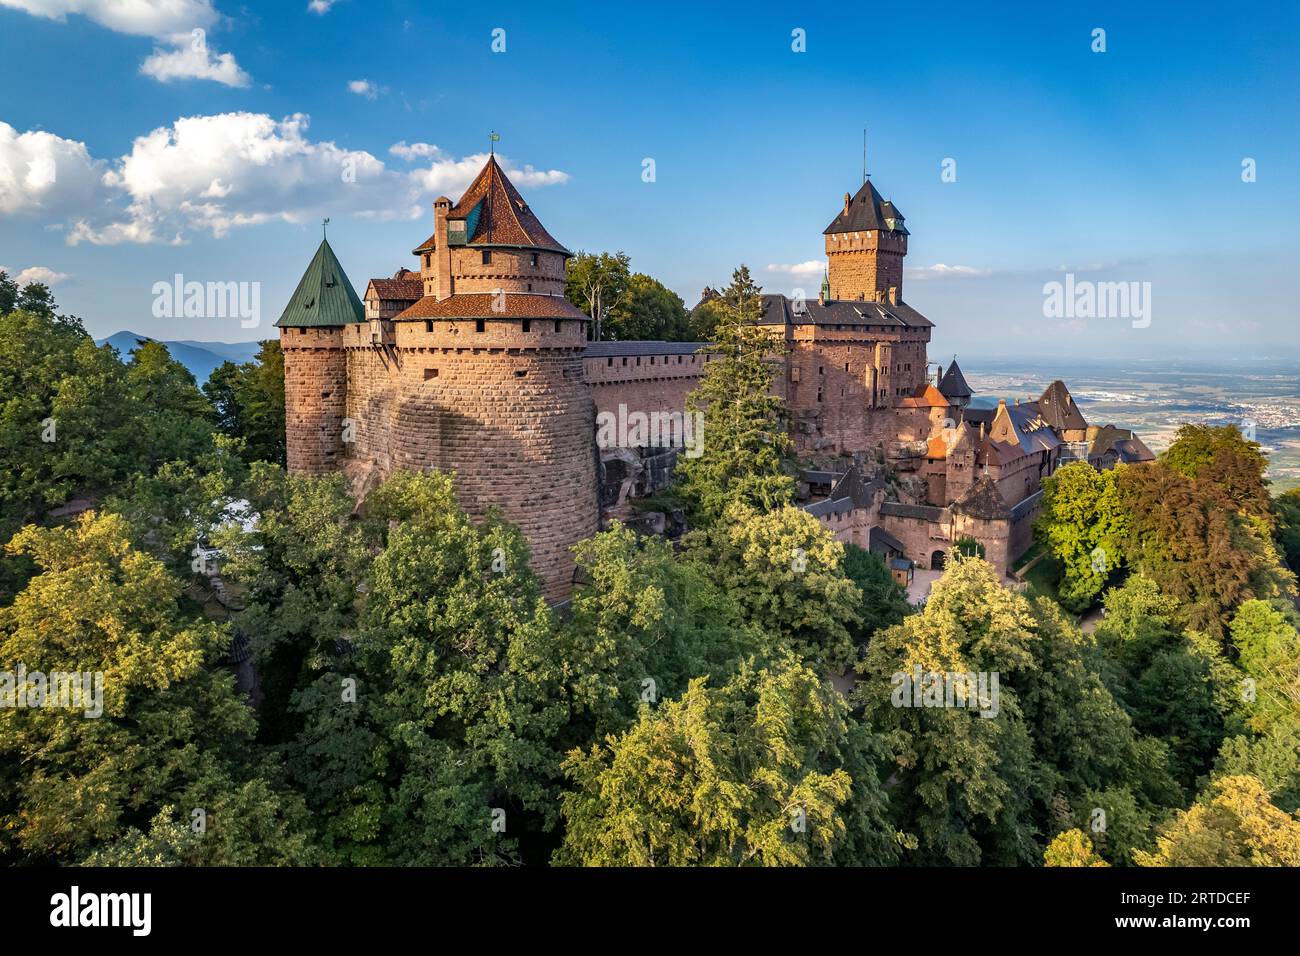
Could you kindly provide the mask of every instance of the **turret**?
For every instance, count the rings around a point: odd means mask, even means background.
[[[327,241],[323,239],[277,323],[284,358],[287,467],[292,474],[321,474],[337,469],[342,463],[347,385],[347,362],[342,333],[347,326],[364,324],[364,307]]]

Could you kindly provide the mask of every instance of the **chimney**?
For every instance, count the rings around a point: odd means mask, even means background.
[[[888,289],[888,301],[892,304],[897,304],[898,300],[898,295],[897,297],[898,290],[896,286],[890,286]]]
[[[818,296],[819,305],[824,306],[826,303],[826,292],[824,284],[819,293],[819,298]]]
[[[850,208],[851,201],[851,197],[850,193],[846,192],[844,198],[844,207],[843,212],[846,217],[848,213]]]
[[[985,436],[985,424],[982,420],[979,424],[979,438],[981,443],[983,443]]]
[[[434,280],[435,298],[440,301],[452,295],[451,254],[448,239],[448,215],[452,206],[451,200],[444,196],[434,201],[435,225]]]

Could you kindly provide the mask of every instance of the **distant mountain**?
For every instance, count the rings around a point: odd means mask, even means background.
[[[187,368],[201,386],[207,380],[213,371],[227,360],[240,364],[252,360],[259,350],[259,342],[226,343],[185,340],[170,341],[158,340],[167,347],[171,356]],[[120,331],[105,339],[95,340],[101,345],[106,342],[118,350],[125,360],[141,341],[154,341],[149,337],[126,331]]]

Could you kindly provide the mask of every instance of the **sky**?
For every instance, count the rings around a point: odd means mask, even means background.
[[[872,183],[903,212],[911,235],[902,297],[936,323],[931,356],[1099,358],[1300,354],[1300,4],[1085,3],[917,4],[436,4],[403,0],[134,0],[0,0],[0,269],[52,284],[58,302],[99,338],[122,329],[165,339],[242,341],[268,337],[330,218],[329,239],[354,285],[416,264],[410,253],[432,230],[432,199],[458,196],[481,166],[493,130],[499,157],[548,230],[571,250],[621,250],[690,305],[744,262],[767,291],[817,293],[824,257],[822,231],[862,180],[864,127]],[[157,290],[176,275],[202,283],[250,283],[260,307],[256,317],[171,315]],[[1094,283],[1135,283],[1129,307],[1116,316],[1095,305],[1050,315],[1051,285],[1073,290]]]

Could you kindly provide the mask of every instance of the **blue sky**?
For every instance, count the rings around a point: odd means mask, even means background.
[[[868,127],[872,181],[904,211],[912,236],[903,296],[937,323],[933,354],[1094,356],[1300,353],[1300,124],[1300,13],[1296,4],[1159,4],[1152,12],[1104,2],[810,7],[802,4],[474,5],[348,0],[233,4],[227,0],[175,0],[158,11],[116,12],[109,0],[0,0],[0,267],[54,278],[58,301],[100,336],[125,328],[164,338],[238,341],[266,336],[318,242],[321,216],[331,216],[330,239],[355,285],[415,263],[408,252],[431,232],[431,199],[464,189],[494,128],[509,169],[552,234],[574,250],[621,250],[693,305],[704,285],[722,285],[740,261],[771,291],[816,290],[823,229],[861,178],[861,129]],[[261,283],[262,327],[249,331],[235,318],[154,318],[152,285],[180,273],[188,280]],[[1151,282],[1150,325],[1137,328],[1125,318],[1044,318],[1043,286],[1071,271],[1079,281]],[[806,53],[792,51],[792,30],[806,31]],[[943,160],[956,160],[956,181],[941,181]],[[1105,29],[1105,53],[1092,52],[1094,28]],[[1241,181],[1245,158],[1255,160],[1256,182]],[[655,182],[641,180],[646,157],[655,160]],[[493,52],[493,30],[504,30],[505,52]]]

